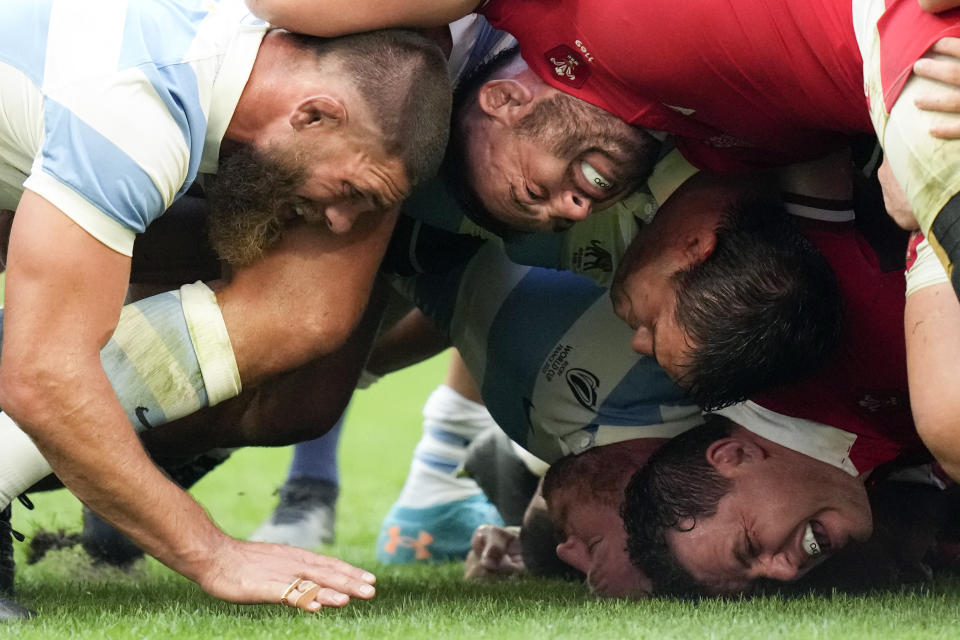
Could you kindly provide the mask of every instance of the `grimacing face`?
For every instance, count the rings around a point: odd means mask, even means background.
[[[543,493],[550,518],[564,538],[555,551],[560,559],[585,574],[588,586],[597,594],[612,597],[644,595],[651,591],[651,584],[647,577],[631,563],[628,555],[626,530],[620,512],[624,498],[624,489],[633,473],[665,440],[657,438],[645,438],[618,442],[593,448],[580,454],[567,456],[553,463],[544,478]]]
[[[489,154],[485,161],[472,163],[469,179],[473,190],[489,214],[515,231],[526,232],[549,232],[562,231],[587,217],[593,211],[610,205],[625,194],[625,185],[615,184],[614,158],[600,151],[587,149],[571,157],[558,157],[537,141],[517,136],[504,135],[489,141]]]
[[[867,540],[872,532],[872,516],[865,488],[861,480],[837,468],[791,450],[786,457],[747,456],[749,460],[722,473],[734,482],[732,490],[720,500],[717,511],[713,516],[688,523],[668,532],[667,539],[677,561],[709,592],[717,594],[734,594],[748,591],[756,579],[765,578],[780,581],[795,581],[850,542]]]
[[[537,78],[533,83],[537,91],[529,95],[520,90],[523,115],[512,116],[508,107],[490,105],[485,96],[498,93],[492,87],[503,87],[495,82],[480,88],[479,103],[493,110],[482,124],[465,128],[466,168],[465,181],[488,215],[513,230],[523,232],[562,231],[596,211],[611,205],[631,190],[649,165],[652,148],[648,134],[591,105],[549,87]]]
[[[649,580],[630,562],[626,545],[626,532],[618,509],[598,501],[580,500],[568,507],[562,533],[567,537],[557,548],[558,558],[585,574],[588,587],[595,593],[609,597],[623,597],[648,593],[652,590]]]
[[[269,137],[256,143],[235,144],[234,150],[221,159],[216,176],[207,185],[211,241],[221,259],[240,266],[252,262],[280,235],[285,222],[298,216],[335,234],[347,234],[361,215],[382,213],[398,206],[409,193],[410,187],[402,161],[388,153],[379,140],[379,131],[372,122],[368,110],[358,105],[349,119],[342,117],[339,125],[334,127],[285,128],[283,135]]]
[[[385,211],[399,203],[405,191],[405,175],[400,162],[361,148],[349,149],[334,144],[327,160],[308,164],[302,155],[284,148],[261,151],[245,144],[221,162],[218,174],[206,184],[211,242],[220,258],[234,265],[244,265],[256,260],[282,232],[285,221],[300,216],[310,223],[326,227],[333,233],[347,233],[360,216]]]
[[[303,144],[284,151],[293,154],[301,164],[304,180],[295,193],[298,199],[294,207],[297,214],[308,220],[324,222],[334,233],[346,233],[360,215],[382,212],[398,206],[409,195],[410,189],[403,163],[387,153],[378,139],[379,131],[373,124],[357,115],[336,134],[329,136],[323,145]],[[365,110],[355,110],[365,116]]]

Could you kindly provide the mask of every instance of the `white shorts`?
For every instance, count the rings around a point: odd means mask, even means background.
[[[892,107],[887,112],[884,83],[881,74],[881,32],[876,24],[886,9],[885,0],[852,0],[853,18],[857,41],[863,58],[864,88],[869,103],[871,119],[892,170],[914,211],[917,221],[950,274],[953,262],[960,260],[960,255],[948,256],[931,230],[934,220],[950,199],[960,191],[960,140],[942,140],[929,135],[930,128],[948,122],[960,122],[960,115],[930,112],[918,109],[913,103],[916,98],[935,91],[940,83],[911,74]]]

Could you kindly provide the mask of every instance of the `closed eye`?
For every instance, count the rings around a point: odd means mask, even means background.
[[[524,185],[526,193],[532,201],[538,202],[546,200],[546,196],[543,195],[532,190],[529,185]]]

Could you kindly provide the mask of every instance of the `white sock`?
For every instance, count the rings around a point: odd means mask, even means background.
[[[409,473],[396,504],[407,507],[422,508],[465,499],[483,493],[475,481],[468,477],[456,477],[465,458],[468,445],[478,435],[488,428],[498,428],[484,405],[473,402],[446,385],[441,385],[429,397],[423,409],[423,434],[415,450]]]
[[[17,496],[52,472],[51,468],[32,441],[14,422],[7,414],[0,412],[0,484],[0,509],[5,508]]]

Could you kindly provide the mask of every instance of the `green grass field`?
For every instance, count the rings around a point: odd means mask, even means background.
[[[236,606],[216,601],[154,561],[138,564],[130,574],[92,567],[80,551],[55,551],[35,566],[25,566],[23,545],[18,545],[18,588],[20,598],[40,612],[40,617],[28,623],[0,626],[0,635],[22,639],[117,638],[197,639],[222,638],[558,638],[751,638],[960,638],[960,581],[941,581],[929,588],[877,595],[759,599],[695,604],[660,600],[632,602],[598,600],[580,586],[528,579],[479,584],[464,584],[457,565],[388,568],[375,565],[374,544],[380,521],[402,486],[413,447],[419,437],[421,404],[443,375],[446,359],[442,357],[390,377],[358,395],[350,412],[341,448],[342,493],[338,508],[338,542],[325,551],[378,574],[378,597],[312,616],[277,606]],[[193,492],[225,530],[238,537],[247,536],[274,507],[273,491],[284,477],[290,449],[260,449],[241,452],[200,483]],[[14,527],[30,535],[37,527],[79,529],[79,505],[67,492],[35,494],[36,511],[15,510]]]

